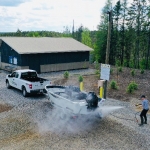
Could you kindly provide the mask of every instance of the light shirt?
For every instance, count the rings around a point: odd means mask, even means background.
[[[143,109],[148,110],[149,108],[149,101],[147,99],[143,99],[145,100],[142,100],[142,103]]]

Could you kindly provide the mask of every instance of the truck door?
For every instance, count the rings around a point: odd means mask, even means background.
[[[16,79],[15,81],[16,72],[13,72],[10,77],[9,80],[9,82],[11,86],[16,88],[17,86]]]
[[[19,73],[17,71],[14,78],[14,81],[17,89],[21,89],[21,82],[19,77]]]

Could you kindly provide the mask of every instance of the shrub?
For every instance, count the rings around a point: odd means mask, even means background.
[[[142,69],[140,73],[143,74],[144,74],[144,69]]]
[[[95,69],[97,69],[97,71],[100,67],[100,65],[97,60],[94,64],[95,64]]]
[[[110,74],[113,74],[113,69],[111,67],[110,72]]]
[[[138,88],[138,86],[133,80],[130,84],[133,86],[134,90],[137,90]]]
[[[118,70],[120,72],[124,71],[123,70],[122,67],[119,67]]]
[[[110,84],[110,88],[112,89],[116,89],[114,90],[118,89],[117,82],[114,80],[112,80]]]
[[[96,70],[95,73],[97,75],[101,74],[100,73],[100,70]]]
[[[132,70],[131,73],[131,74],[134,78],[135,74],[135,70]]]
[[[79,82],[83,82],[83,76],[81,74],[78,78],[78,80]]]
[[[141,69],[146,69],[146,60],[147,59],[144,58],[140,59],[140,64],[139,64]]]
[[[138,85],[133,81],[132,83],[131,81],[127,88],[127,92],[129,93],[133,93],[134,91],[138,89]]]
[[[116,60],[115,65],[116,66],[120,66],[121,64],[120,60]]]
[[[70,72],[66,71],[64,73],[64,78],[67,79],[69,78],[69,73]]]
[[[100,78],[100,70],[96,70],[95,73],[97,76],[99,80]]]

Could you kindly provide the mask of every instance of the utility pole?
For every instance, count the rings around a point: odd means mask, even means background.
[[[111,10],[107,12],[109,16],[108,29],[107,42],[106,55],[105,64],[109,64],[109,59],[110,47],[111,35],[112,21],[112,10]],[[105,81],[104,92],[104,97],[106,100],[107,86],[107,80]]]
[[[73,23],[72,32],[72,37],[75,38],[74,35],[74,21],[73,19]]]

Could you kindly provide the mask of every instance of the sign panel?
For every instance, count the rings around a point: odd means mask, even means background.
[[[110,65],[108,64],[101,64],[101,74],[100,79],[107,80],[109,80],[110,74]]]

